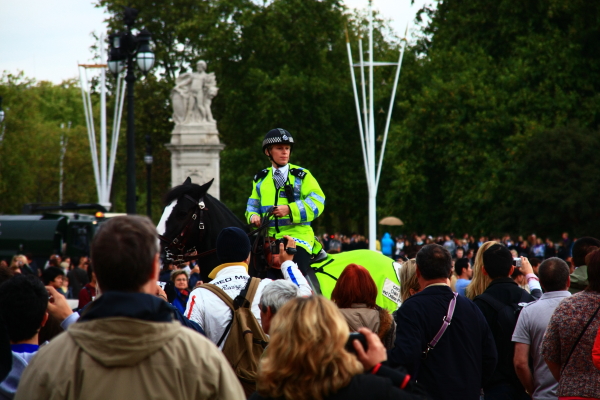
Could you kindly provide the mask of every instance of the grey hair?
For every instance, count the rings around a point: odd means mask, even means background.
[[[299,296],[299,288],[294,284],[285,280],[276,280],[265,286],[260,301],[261,308],[263,308],[263,312],[265,312],[266,307],[270,307],[273,314],[274,314],[288,301]]]

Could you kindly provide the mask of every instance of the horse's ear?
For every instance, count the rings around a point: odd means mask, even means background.
[[[201,193],[206,193],[208,191],[212,184],[214,180],[214,178],[208,182],[201,186]]]
[[[193,182],[191,182],[191,179],[192,178],[188,177],[187,178],[183,183],[183,185],[189,185]]]

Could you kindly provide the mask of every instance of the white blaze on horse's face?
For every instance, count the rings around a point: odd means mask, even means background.
[[[165,207],[164,211],[159,222],[157,226],[157,231],[159,235],[164,235],[166,231],[166,222],[168,219],[174,208],[177,204],[177,199],[175,199],[172,203]]]

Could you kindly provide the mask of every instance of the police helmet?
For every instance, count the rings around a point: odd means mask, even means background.
[[[269,131],[265,136],[262,145],[263,153],[268,146],[278,144],[285,144],[290,145],[291,150],[294,144],[294,140],[291,134],[287,130],[280,128],[276,128]]]

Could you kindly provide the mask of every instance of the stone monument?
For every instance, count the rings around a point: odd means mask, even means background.
[[[172,186],[180,185],[189,176],[195,184],[203,184],[214,178],[214,181],[208,193],[219,199],[220,194],[220,180],[219,171],[220,153],[225,146],[220,143],[216,123],[212,115],[211,106],[212,99],[217,95],[218,89],[214,73],[206,73],[207,65],[205,61],[198,61],[196,72],[181,74],[176,80],[176,85],[171,92],[171,100],[173,108],[173,120],[175,124],[170,143],[165,145],[171,153]]]

